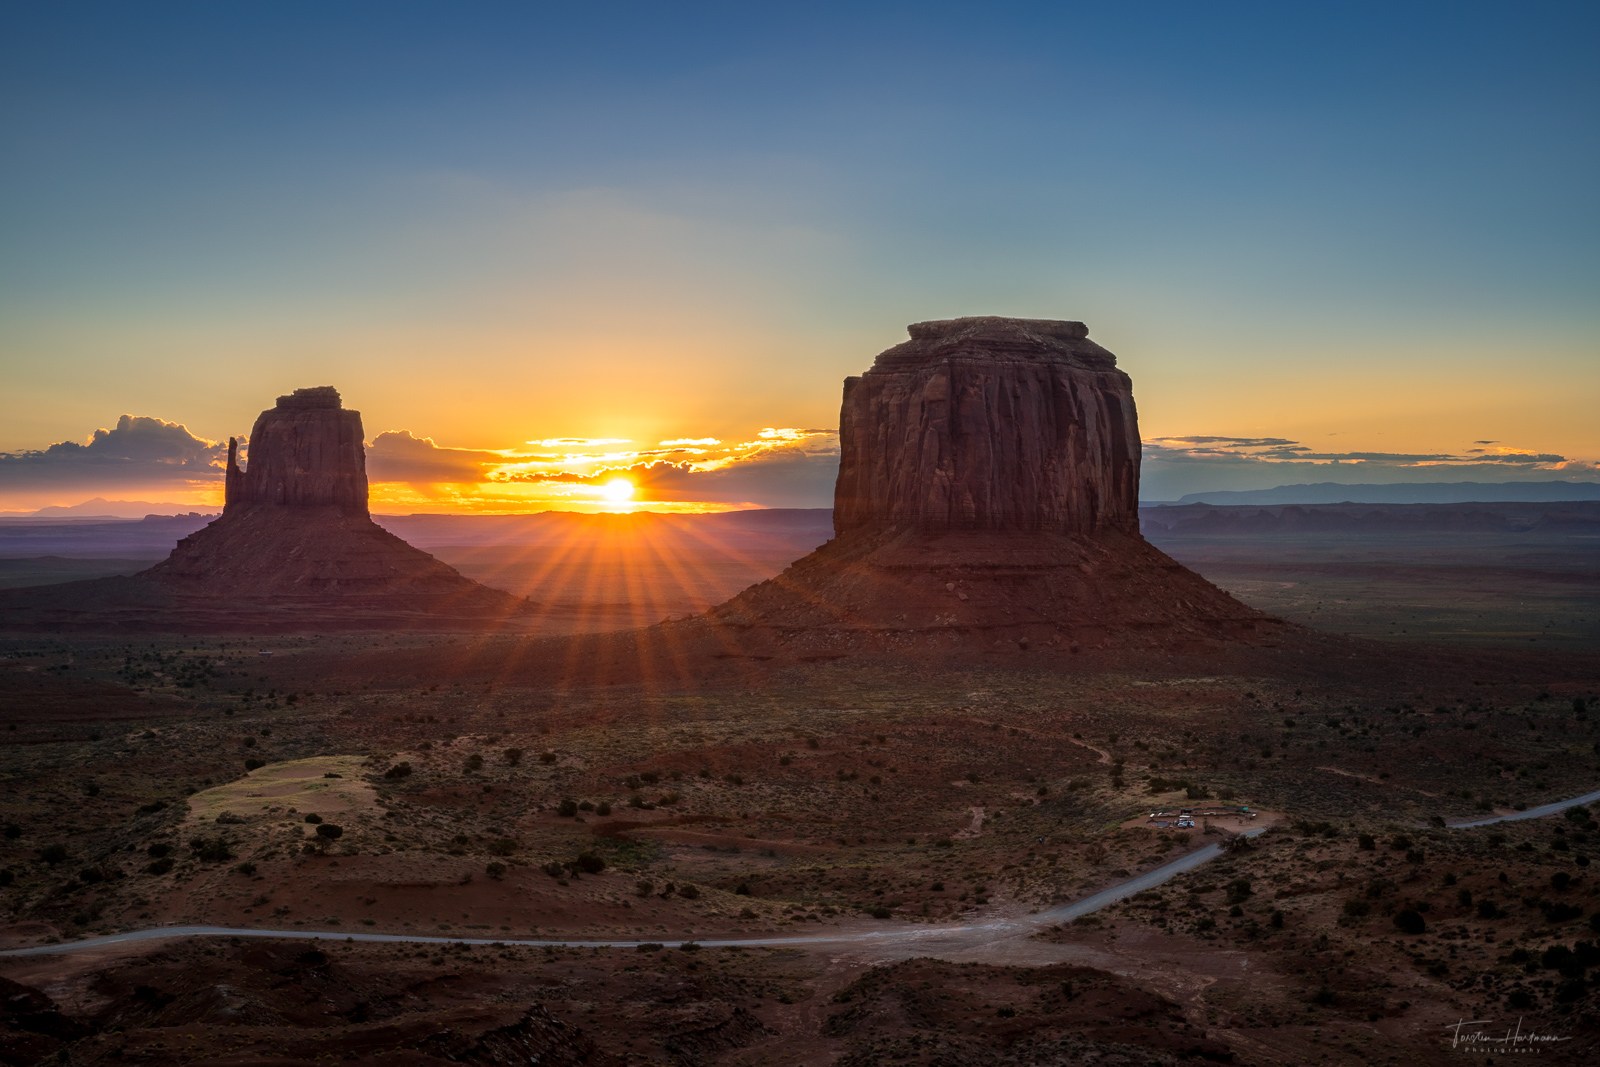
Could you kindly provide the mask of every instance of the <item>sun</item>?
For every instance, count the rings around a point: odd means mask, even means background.
[[[633,497],[635,490],[634,484],[624,478],[615,478],[601,486],[601,495],[606,499],[613,502],[621,502],[629,500]]]

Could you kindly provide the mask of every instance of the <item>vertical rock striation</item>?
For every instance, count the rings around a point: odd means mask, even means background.
[[[342,408],[340,394],[331,386],[298,389],[277,399],[275,407],[260,413],[249,436],[249,469],[238,471],[235,444],[230,439],[226,506],[261,504],[293,506],[332,506],[367,513],[368,493],[360,412]]]
[[[1079,322],[978,317],[913,324],[909,341],[881,353],[865,375],[846,379],[840,419],[841,464],[835,493],[834,528],[839,535],[885,525],[940,529],[1047,531],[1088,534],[1103,530],[1136,531],[1139,443],[1131,382],[1110,353],[1087,338],[1087,328]]]

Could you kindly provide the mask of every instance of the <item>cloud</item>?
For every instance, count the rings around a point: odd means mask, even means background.
[[[1581,479],[1595,476],[1597,465],[1556,454],[1511,448],[1492,441],[1478,441],[1474,444],[1497,446],[1466,449],[1460,453],[1318,452],[1292,440],[1276,438],[1241,438],[1210,435],[1152,438],[1144,441],[1141,498],[1148,500],[1175,499],[1186,493],[1231,489],[1269,488],[1281,484],[1316,481],[1409,482],[1451,480],[1504,480],[1509,476],[1536,476]]]
[[[184,425],[154,417],[121,415],[114,429],[97,428],[86,443],[64,440],[41,450],[0,454],[0,488],[36,487],[117,486],[209,482],[221,479],[226,456],[226,445],[194,436]]]
[[[489,472],[488,483],[600,486],[622,476],[637,486],[636,501],[752,502],[779,507],[829,507],[838,466],[838,436],[830,430],[768,427],[758,432],[751,441],[726,444],[714,438],[684,438],[661,442],[663,446],[698,445],[602,454],[584,453],[522,458]]]
[[[367,448],[367,469],[370,480],[422,484],[445,483],[476,483],[486,481],[489,468],[508,462],[505,452],[440,447],[430,438],[413,436],[409,430],[380,432]]]

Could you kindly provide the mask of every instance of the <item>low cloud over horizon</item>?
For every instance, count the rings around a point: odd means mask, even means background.
[[[838,434],[828,429],[767,427],[739,441],[683,436],[648,443],[615,438],[533,438],[511,448],[454,448],[407,429],[380,431],[366,447],[373,509],[488,512],[619,509],[718,510],[741,507],[830,507],[839,458]],[[1143,444],[1142,500],[1173,500],[1190,493],[1271,488],[1305,482],[1386,483],[1457,481],[1586,481],[1600,477],[1596,463],[1482,438],[1455,452],[1326,451],[1290,438],[1194,435],[1147,438]],[[74,504],[82,493],[110,497],[155,490],[185,506],[219,506],[227,444],[193,435],[182,422],[124,414],[113,427],[96,429],[84,442],[62,441],[37,450],[0,453],[0,510]],[[249,442],[240,438],[247,463]]]

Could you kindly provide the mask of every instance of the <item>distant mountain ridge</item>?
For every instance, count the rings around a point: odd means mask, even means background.
[[[1270,489],[1242,491],[1214,491],[1188,494],[1180,498],[1178,504],[1249,505],[1306,505],[1352,503],[1389,504],[1451,504],[1525,502],[1548,503],[1570,501],[1600,500],[1600,483],[1548,481],[1544,482],[1507,482],[1501,483],[1455,482],[1372,484],[1318,483],[1280,486]]]

